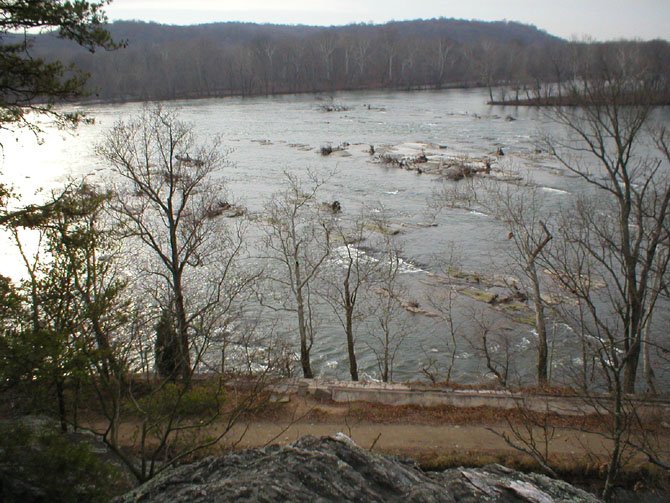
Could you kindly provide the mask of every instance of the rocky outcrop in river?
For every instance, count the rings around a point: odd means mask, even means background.
[[[536,474],[523,474],[495,464],[481,469],[464,468],[450,469],[443,472],[425,473],[413,463],[369,452],[358,447],[344,435],[323,438],[305,437],[288,446],[274,446],[229,454],[223,457],[211,458],[170,470],[122,497],[117,502],[333,502],[510,502],[542,503],[561,502],[598,502],[597,498],[566,483]]]

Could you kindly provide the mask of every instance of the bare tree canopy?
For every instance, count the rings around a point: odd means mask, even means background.
[[[172,377],[189,378],[194,369],[190,355],[198,321],[205,316],[228,306],[241,284],[231,280],[231,268],[242,247],[239,229],[232,232],[221,222],[220,209],[227,202],[221,171],[229,165],[225,155],[216,139],[210,144],[197,142],[190,125],[180,121],[174,111],[155,106],[146,108],[140,116],[127,122],[118,122],[98,149],[99,156],[107,162],[117,176],[113,206],[127,237],[135,238],[147,252],[139,252],[138,261],[148,261],[145,272],[158,279],[159,289],[157,302],[171,313],[175,326],[177,347],[172,352],[176,358]]]

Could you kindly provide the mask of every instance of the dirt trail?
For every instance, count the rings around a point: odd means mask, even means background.
[[[509,446],[497,432],[511,433],[510,427],[502,417],[496,417],[496,413],[483,417],[475,415],[470,419],[467,414],[441,419],[427,410],[358,403],[347,404],[316,400],[310,397],[301,397],[294,394],[290,396],[290,401],[280,406],[272,418],[253,418],[237,423],[228,436],[224,445],[239,448],[261,447],[270,444],[288,444],[305,435],[323,436],[343,433],[351,437],[359,446],[381,452],[411,457],[418,460],[455,459],[466,458],[474,453],[480,458],[499,459],[520,456],[518,451]],[[558,427],[555,432],[551,444],[551,452],[557,457],[573,459],[582,458],[586,464],[588,454],[603,454],[606,450],[606,444],[601,436]],[[368,414],[374,408],[375,412]]]
[[[321,436],[334,435],[340,432],[350,436],[360,447],[390,454],[410,457],[420,462],[435,463],[466,463],[470,460],[509,463],[511,459],[521,460],[525,457],[505,442],[500,433],[504,432],[510,435],[511,429],[499,410],[474,410],[406,408],[358,402],[338,403],[293,394],[282,398],[288,402],[275,404],[269,412],[239,420],[226,435],[219,446],[221,450],[260,447],[272,444],[288,444],[305,435]],[[549,448],[554,458],[567,460],[570,464],[587,465],[594,461],[593,454],[600,455],[607,453],[608,442],[600,435],[559,427],[554,432]],[[120,430],[120,442],[128,447],[134,444],[140,424],[125,423]],[[224,423],[216,423],[206,430],[205,435],[214,437],[223,432]],[[88,425],[98,432],[105,424],[101,422],[93,421]],[[670,442],[670,435],[664,435],[665,440]],[[537,431],[538,438],[542,438],[541,432]]]
[[[435,455],[456,455],[463,452],[476,452],[493,455],[517,453],[501,437],[484,426],[402,424],[347,424],[343,421],[337,422],[299,422],[294,423],[254,422],[236,425],[230,436],[236,439],[242,437],[236,447],[241,448],[259,447],[269,443],[286,444],[294,441],[304,435],[325,436],[341,432],[347,434],[361,447],[370,449],[374,444],[374,449],[386,453],[407,455],[423,458]],[[557,455],[586,456],[585,446],[600,452],[603,449],[600,437],[590,434],[567,431],[558,431],[552,443],[552,451]],[[499,431],[509,431],[505,424],[491,428]]]

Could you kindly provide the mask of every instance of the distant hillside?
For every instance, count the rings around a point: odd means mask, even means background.
[[[383,25],[357,24],[334,27],[322,27],[299,25],[277,25],[233,22],[227,23],[223,22],[188,26],[175,26],[133,21],[120,21],[110,25],[110,32],[116,37],[130,40],[135,44],[175,41],[199,37],[211,37],[235,43],[248,44],[255,42],[260,36],[276,40],[293,37],[307,37],[320,33],[336,33],[347,35],[370,33],[388,28],[401,32],[404,37],[427,39],[445,37],[460,43],[471,43],[486,39],[500,43],[515,41],[524,44],[559,39],[533,26],[519,23],[502,21],[494,22],[472,21],[440,18],[440,19],[391,22]]]
[[[262,25],[246,23],[218,23],[190,26],[172,26],[132,21],[117,22],[108,26],[115,39],[127,41],[127,47],[116,51],[91,54],[48,35],[40,36],[36,42],[35,53],[44,57],[71,62],[91,74],[89,85],[93,98],[105,100],[141,100],[307,92],[383,88],[408,89],[483,85],[491,88],[495,85],[537,86],[538,82],[556,80],[569,62],[566,49],[570,44],[535,27],[514,22],[482,22],[439,18],[374,25],[362,24],[333,27]]]

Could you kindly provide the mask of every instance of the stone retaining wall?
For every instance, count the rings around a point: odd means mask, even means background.
[[[276,393],[296,393],[300,395],[311,395],[341,403],[360,401],[390,405],[412,405],[428,407],[451,406],[467,408],[478,407],[488,407],[504,409],[512,409],[520,406],[538,412],[552,412],[564,415],[581,415],[594,413],[598,407],[607,408],[609,399],[605,397],[562,396],[518,393],[504,390],[467,390],[410,385],[371,382],[329,381],[314,379],[295,379],[273,386]],[[657,399],[632,399],[639,413],[643,415],[662,414],[662,417],[670,417],[670,401]]]

